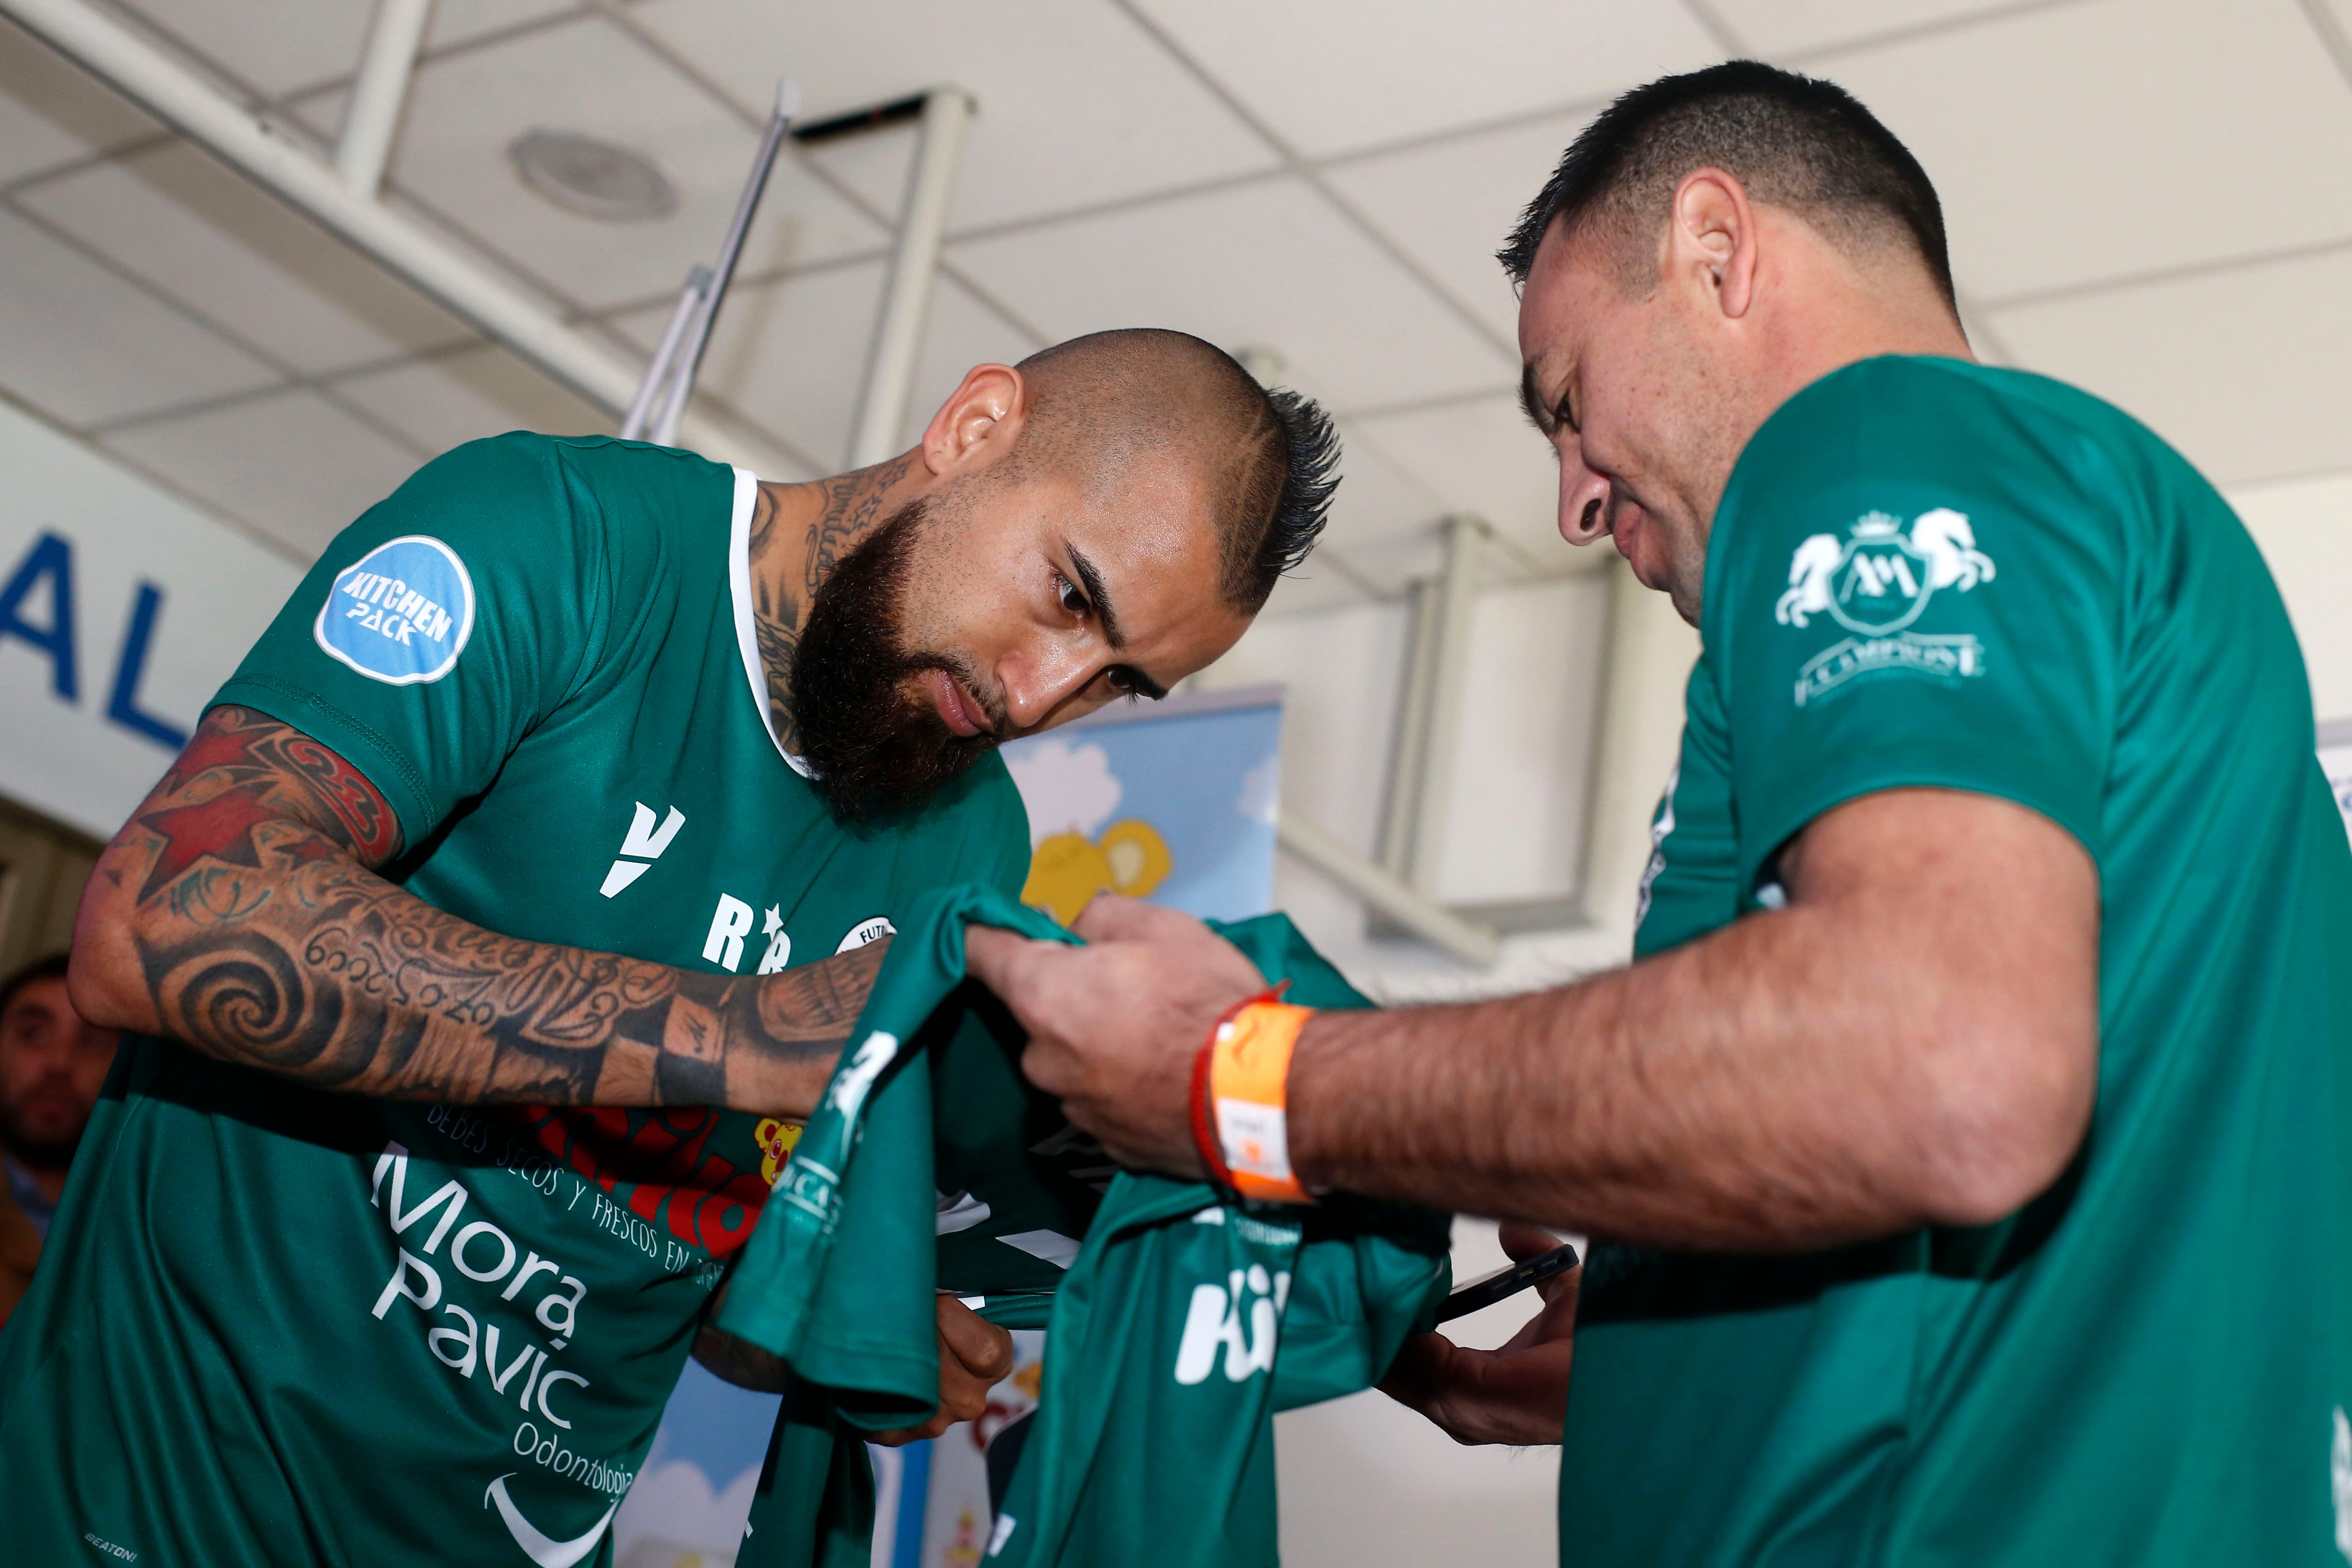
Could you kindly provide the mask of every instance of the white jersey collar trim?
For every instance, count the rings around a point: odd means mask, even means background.
[[[735,480],[730,545],[730,576],[735,626],[740,656],[755,710],[778,752],[788,766],[803,778],[814,777],[809,763],[786,751],[776,732],[764,671],[759,651],[751,590],[749,556],[751,526],[756,509],[759,482],[755,474],[740,467],[733,467]]]

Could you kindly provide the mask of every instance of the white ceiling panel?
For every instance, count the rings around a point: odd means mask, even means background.
[[[1943,195],[1957,276],[1982,304],[2017,294],[2352,237],[2352,98],[2293,0],[2105,0],[2048,10],[1839,58],[1828,73],[1867,102],[1920,158]]]
[[[1516,338],[1517,299],[1494,254],[1589,117],[1579,112],[1339,164],[1325,171],[1332,184],[1465,306],[1476,311],[1508,342]]]
[[[115,147],[159,130],[157,124],[111,91],[11,23],[0,21],[0,184]]]
[[[1447,5],[1421,0],[1136,0],[1143,10],[1293,146],[1314,157],[1606,97],[1661,74],[1706,64],[1721,53],[1685,7],[1665,0],[1493,0]]]
[[[950,80],[971,91],[979,102],[959,176],[952,221],[959,228],[1053,212],[1269,167],[1273,153],[1202,85],[1114,5],[1100,0],[1026,0],[1011,6],[942,5],[935,0],[862,0],[856,5],[777,5],[774,0],[650,0],[629,13],[750,105],[768,102],[781,76],[798,78],[812,121]],[[895,212],[900,201],[899,162],[843,149],[841,167],[879,207]],[[909,132],[872,137],[909,142]]]
[[[19,395],[67,424],[83,426],[264,386],[279,378],[279,373],[110,272],[14,212],[0,210],[0,380]]]
[[[425,41],[427,50],[444,47],[548,18],[587,9],[579,0],[437,0]]]
[[[795,275],[779,282],[737,288],[730,292],[698,381],[698,391],[717,395],[751,424],[773,434],[832,473],[846,452],[885,268],[877,260]],[[618,317],[613,325],[648,350],[667,320],[667,307]]]
[[[393,171],[394,182],[584,305],[599,308],[677,290],[691,264],[715,255],[756,145],[752,131],[612,25],[593,16],[434,61],[420,70]],[[522,184],[507,153],[515,137],[537,128],[579,132],[649,155],[677,189],[678,205],[667,218],[643,223],[604,223],[561,210]],[[887,235],[788,159],[779,163],[741,264],[749,271],[820,260],[883,246]]]
[[[1557,533],[1559,469],[1548,446],[1528,424],[1514,394],[1500,395],[1366,420],[1366,430],[1400,467],[1444,500],[1446,508],[1479,514],[1537,564],[1565,572],[1590,563],[1572,555]]]
[[[471,335],[462,324],[349,247],[186,143],[174,142],[129,159],[102,164],[24,192],[17,200],[256,347],[313,374],[451,343]]]
[[[942,278],[938,281],[901,432],[903,448],[918,444],[930,419],[971,367],[983,363],[1016,363],[1041,346],[950,279]],[[862,358],[852,363],[861,376],[864,366]],[[843,369],[835,366],[832,374],[839,377]]]
[[[1712,0],[1714,11],[1748,49],[1762,57],[1774,58],[1834,48],[1842,45],[1942,23],[1960,23],[1970,17],[2021,9],[2020,0]],[[2042,0],[2044,5],[2063,5],[2073,0]]]
[[[1342,449],[1341,478],[1323,537],[1346,552],[1402,534],[1424,529],[1447,508],[1435,493],[1425,488],[1383,450],[1376,436],[1352,421],[1337,421]]]
[[[115,432],[103,441],[219,508],[243,518],[307,557],[315,557],[339,531],[401,483],[419,464],[415,456],[309,391],[295,390],[179,418]]]
[[[359,57],[372,10],[368,0],[118,0],[124,9],[144,20],[158,32],[266,94],[274,95],[352,73]]]
[[[1278,579],[1260,614],[1268,617],[1306,614],[1365,602],[1372,597],[1357,578],[1334,566],[1336,552],[1328,545],[1319,547],[1301,568]]]
[[[2000,311],[1995,327],[2028,365],[2116,401],[2173,442],[2216,483],[2231,484],[2352,466],[2352,420],[2347,420],[2342,366],[2352,361],[2352,250]]]
[[[1517,363],[1429,293],[1301,181],[1282,177],[951,245],[950,255],[1008,306],[1057,340],[1108,328],[1149,325],[1187,330],[1224,347],[1269,346],[1288,363],[1287,379],[1338,409],[1402,402],[1512,383]]]
[[[608,433],[614,426],[611,417],[551,381],[502,349],[485,345],[443,355],[406,361],[395,366],[340,380],[335,384],[337,394],[416,443],[425,452],[438,454],[467,441],[520,429],[559,435]]]

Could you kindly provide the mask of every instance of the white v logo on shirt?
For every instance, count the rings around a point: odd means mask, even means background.
[[[541,1568],[570,1568],[586,1557],[595,1547],[620,1505],[615,1501],[587,1532],[569,1542],[553,1541],[533,1526],[512,1501],[504,1485],[507,1476],[495,1479],[485,1493],[485,1507],[494,1502],[509,1533],[529,1557]]]

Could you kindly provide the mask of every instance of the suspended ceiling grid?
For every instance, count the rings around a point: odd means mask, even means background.
[[[2352,353],[2352,54],[2337,0],[1036,0],[982,9],[928,0],[441,0],[391,171],[388,198],[593,332],[642,354],[687,267],[714,248],[777,76],[798,76],[813,118],[951,79],[978,98],[909,432],[967,366],[1100,327],[1158,323],[1280,355],[1285,377],[1340,414],[1349,455],[1329,543],[1277,610],[1386,594],[1432,561],[1432,520],[1469,510],[1496,525],[1515,572],[1553,572],[1574,564],[1551,531],[1554,469],[1514,410],[1513,300],[1490,252],[1569,138],[1613,94],[1654,75],[1748,53],[1830,76],[1859,93],[1918,153],[1944,193],[1968,322],[1983,356],[2074,380],[2141,415],[2224,484],[2352,468],[2352,432],[2333,373]],[[4,23],[0,23],[0,389],[306,557],[423,460],[461,440],[513,427],[593,431],[610,423]],[[703,380],[709,395],[814,475],[838,466],[847,437],[913,139],[905,130],[793,153],[779,169]],[[123,0],[117,11],[291,133],[331,143],[369,18],[365,0]],[[678,188],[677,210],[654,223],[606,224],[563,213],[521,184],[505,150],[534,127],[581,131],[647,154]]]

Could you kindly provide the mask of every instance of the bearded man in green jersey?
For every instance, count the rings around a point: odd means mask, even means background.
[[[2230,507],[2176,452],[2111,405],[2042,377],[1976,364],[1957,316],[1938,202],[1920,165],[1864,107],[1832,85],[1738,61],[1636,89],[1581,134],[1502,254],[1518,282],[1527,411],[1560,458],[1560,529],[1574,544],[1606,538],[1702,632],[1679,761],[1656,820],[1632,967],[1544,994],[1477,1005],[1315,1016],[1298,1036],[1286,1086],[1286,1161],[1304,1183],[1585,1230],[1599,1241],[1583,1273],[1500,1352],[1413,1342],[1389,1386],[1464,1442],[1561,1442],[1562,1560],[1647,1568],[1770,1563],[2341,1567],[2352,1534],[2352,855],[2318,766],[2305,667],[2273,583]],[[1190,1068],[1214,1019],[1261,985],[1255,970],[1173,912],[1104,904],[1079,922],[1083,952],[974,931],[970,959],[1032,1029],[1028,1072],[1126,1163],[1191,1173]]]
[[[438,458],[337,539],[210,709],[182,757],[106,851],[82,909],[70,984],[86,1016],[135,1033],[119,1058],[30,1295],[0,1342],[0,1506],[12,1562],[572,1564],[598,1552],[700,1321],[863,1003],[893,922],[927,889],[978,881],[1018,896],[1029,853],[1024,812],[994,746],[1127,696],[1155,697],[1228,648],[1320,527],[1336,451],[1320,411],[1182,333],[1128,331],[971,371],[908,454],[820,483],[773,484],[680,451],[607,439],[502,436]],[[941,1303],[943,1420],[968,1414],[1010,1358],[1001,1331]]]

